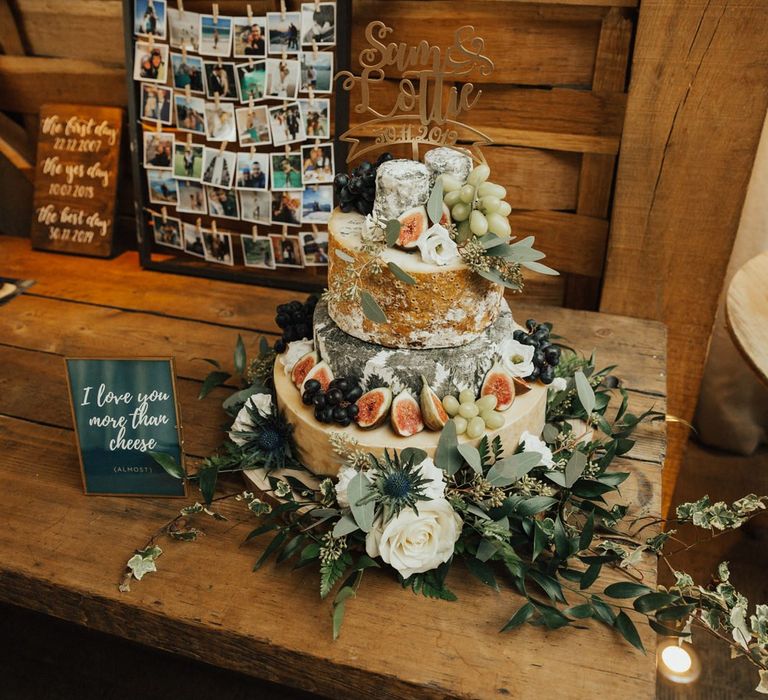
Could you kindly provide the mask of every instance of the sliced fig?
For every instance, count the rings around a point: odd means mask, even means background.
[[[526,393],[532,389],[531,385],[523,379],[518,377],[513,378],[516,389],[516,395],[521,395]]]
[[[303,393],[305,383],[311,379],[319,380],[322,391],[327,391],[330,383],[334,378],[331,368],[325,361],[322,361],[312,367],[305,376],[300,388],[301,393]]]
[[[421,374],[422,386],[419,403],[423,421],[427,428],[434,431],[440,431],[445,425],[449,418],[438,396],[430,386],[425,377]]]
[[[450,208],[444,203],[442,207],[442,214],[441,218],[439,222],[444,228],[449,228],[451,224],[451,215]]]
[[[310,351],[301,357],[294,365],[291,371],[291,379],[296,387],[301,387],[307,375],[313,367],[320,363],[320,359],[318,353],[314,351]]]
[[[390,417],[391,425],[395,433],[402,437],[409,437],[425,429],[419,404],[411,393],[406,389],[401,392],[393,399],[392,404]]]
[[[485,376],[480,393],[481,397],[493,394],[497,400],[495,411],[506,411],[512,404],[515,398],[515,380],[497,361]]]
[[[363,429],[372,429],[377,427],[383,423],[387,418],[392,404],[393,396],[391,389],[384,387],[380,387],[367,392],[360,397],[356,402],[358,413],[355,419],[358,426]]]
[[[400,232],[395,245],[408,249],[416,248],[416,243],[420,236],[429,226],[426,209],[422,206],[406,210],[398,219],[401,226]]]

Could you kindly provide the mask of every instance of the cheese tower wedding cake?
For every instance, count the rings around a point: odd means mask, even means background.
[[[452,417],[460,442],[476,443],[481,435],[500,436],[504,445],[513,450],[524,431],[538,436],[544,427],[547,390],[559,358],[559,349],[547,342],[549,329],[531,323],[527,329],[517,324],[504,297],[505,287],[519,291],[522,286],[521,265],[544,257],[531,247],[532,238],[511,242],[504,188],[489,181],[490,171],[485,163],[474,167],[467,151],[442,147],[427,151],[423,162],[381,156],[375,164],[364,162],[349,175],[337,176],[335,184],[340,203],[329,221],[328,290],[313,307],[311,333],[283,344],[273,375],[278,405],[294,428],[301,463],[318,475],[335,475],[340,465],[328,441],[338,432],[356,440],[361,450],[375,454],[412,447],[434,454],[442,429]],[[278,308],[278,323],[282,324],[295,310]]]

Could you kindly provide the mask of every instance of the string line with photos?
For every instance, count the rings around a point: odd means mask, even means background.
[[[334,206],[333,182],[335,174],[329,97],[333,91],[336,3],[317,0],[300,3],[298,10],[288,11],[283,1],[278,11],[255,16],[249,3],[244,16],[224,16],[213,2],[210,14],[184,9],[183,0],[148,0],[134,0],[133,28],[134,46],[133,80],[137,83],[140,135],[139,144],[148,202],[143,208],[155,245],[215,264],[263,269],[318,267],[327,266],[327,223]]]

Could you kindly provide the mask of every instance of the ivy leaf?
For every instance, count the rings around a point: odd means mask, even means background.
[[[441,178],[437,178],[430,194],[427,204],[427,211],[430,221],[434,224],[439,223],[442,217],[443,209],[443,186]]]
[[[171,476],[178,479],[183,479],[186,475],[182,467],[178,464],[173,456],[165,453],[150,451],[148,454]]]
[[[587,465],[587,456],[583,453],[577,450],[576,449],[571,456],[565,468],[565,484],[566,488],[571,488],[580,477]]]
[[[645,654],[645,649],[639,635],[635,625],[625,612],[621,611],[617,616],[614,624],[616,628],[628,642]]]
[[[634,598],[652,592],[648,586],[631,582],[619,582],[610,585],[604,589],[604,594],[610,597],[619,599],[624,598]]]
[[[513,630],[523,624],[532,617],[535,611],[534,606],[529,602],[525,603],[503,627],[500,631],[505,632]]]
[[[335,251],[336,256],[342,260],[349,263],[353,263],[355,262],[354,258],[340,249],[336,248]]]
[[[214,371],[209,373],[203,382],[198,397],[199,401],[204,398],[216,387],[221,385],[229,379],[231,375],[229,373],[222,371]]]
[[[469,444],[460,444],[457,448],[459,452],[464,459],[475,472],[482,475],[482,460],[479,451],[473,446]]]
[[[240,334],[238,335],[234,352],[234,366],[237,373],[241,375],[245,372],[246,364],[246,351],[244,343]]]
[[[214,495],[218,474],[218,467],[215,465],[206,465],[200,469],[197,475],[200,490],[206,505],[210,505]]]
[[[157,546],[153,546],[146,549],[139,551],[132,557],[128,561],[126,565],[136,580],[141,580],[146,573],[154,572],[157,570],[155,561],[162,553],[162,549]]]
[[[522,452],[500,460],[494,464],[488,472],[486,479],[495,486],[500,487],[508,486],[515,482],[527,474],[534,468],[540,464],[541,458],[541,454],[537,452]]]
[[[401,223],[396,219],[391,219],[386,222],[385,227],[385,234],[387,245],[392,248],[396,243],[399,237],[401,230]]]
[[[465,562],[470,572],[479,580],[484,584],[498,591],[499,588],[492,570],[490,566],[474,557],[470,556],[465,558]]]
[[[458,450],[458,442],[455,423],[451,418],[442,429],[436,449],[434,461],[436,465],[450,476],[456,473],[461,467],[463,463],[463,459]]]
[[[362,472],[358,472],[350,481],[348,487],[348,498],[354,519],[360,529],[367,533],[371,528],[373,523],[375,506],[375,502],[371,500],[363,504],[359,504],[370,492],[370,483],[366,475]]]
[[[393,275],[401,281],[409,285],[416,285],[416,280],[403,270],[398,265],[393,262],[388,262],[387,265],[388,268]]]
[[[360,300],[362,309],[366,317],[373,322],[379,324],[384,324],[389,322],[385,314],[372,295],[367,291],[364,290],[360,292]]]
[[[580,370],[575,373],[574,378],[577,390],[579,400],[588,417],[593,412],[595,405],[595,397],[594,392],[583,372]]]

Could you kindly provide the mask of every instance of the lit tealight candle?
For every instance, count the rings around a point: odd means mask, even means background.
[[[665,644],[660,645],[658,649],[658,671],[667,680],[677,684],[690,684],[697,680],[700,674],[701,668],[695,653],[689,645],[679,646],[676,640],[671,640]]]

